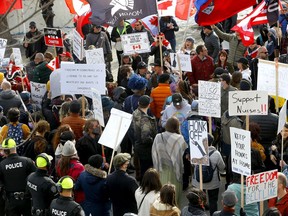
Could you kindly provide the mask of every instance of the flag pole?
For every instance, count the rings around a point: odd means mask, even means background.
[[[192,6],[193,0],[190,0],[190,1],[187,17],[186,28],[185,28],[183,40],[182,45],[185,41],[185,39],[187,34],[189,21],[190,21],[190,15]]]

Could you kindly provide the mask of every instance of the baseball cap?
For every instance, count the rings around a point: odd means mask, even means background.
[[[242,57],[238,59],[237,63],[241,63],[247,65],[250,63],[248,62],[247,58]]]
[[[157,59],[153,62],[155,63],[150,63],[150,66],[161,66],[161,62],[160,59]],[[164,65],[164,64],[163,63],[163,65]]]
[[[16,142],[11,138],[7,138],[2,142],[1,149],[11,149],[16,147]]]
[[[181,104],[182,100],[183,100],[181,94],[180,93],[176,93],[172,95],[172,101],[174,106],[176,106],[177,104],[177,106]]]
[[[125,162],[130,161],[131,157],[131,155],[127,153],[120,153],[118,154],[114,157],[113,164],[115,168],[118,168],[124,164]]]
[[[139,105],[146,107],[152,102],[150,97],[148,95],[144,95],[140,97],[138,101]]]
[[[222,195],[223,199],[223,204],[226,206],[231,207],[235,206],[238,201],[238,200],[234,191],[230,190],[226,190]]]
[[[29,27],[36,27],[36,23],[33,21],[32,21],[29,23]]]
[[[194,111],[198,112],[198,100],[193,100],[191,104],[191,110]]]
[[[46,167],[48,164],[47,159],[48,159],[50,163],[53,159],[53,157],[52,156],[45,153],[41,153],[36,159],[36,166],[40,168]]]
[[[144,62],[142,61],[138,63],[137,68],[138,69],[146,69],[147,68],[147,64]]]
[[[60,56],[71,58],[72,58],[72,56],[70,52],[62,52],[64,53],[60,54]]]

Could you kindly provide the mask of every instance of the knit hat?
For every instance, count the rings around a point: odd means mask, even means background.
[[[120,153],[118,154],[114,157],[113,164],[115,168],[118,168],[122,166],[125,162],[130,161],[131,157],[131,155],[127,153]]]
[[[30,98],[30,93],[27,91],[22,91],[20,94],[21,99],[24,101],[24,102],[29,100]]]
[[[133,74],[130,78],[128,82],[128,88],[129,88],[135,91],[140,90],[138,91],[143,90],[146,88],[148,82],[147,79],[144,78],[136,74]]]
[[[214,77],[220,77],[221,75],[226,73],[226,74],[229,72],[221,67],[217,67],[214,71]]]
[[[238,200],[234,191],[230,190],[226,190],[222,195],[223,199],[223,204],[226,206],[231,207],[235,206],[238,201]]]
[[[93,155],[89,157],[88,162],[89,165],[95,168],[100,168],[102,166],[103,160],[102,156],[98,154],[94,155]]]
[[[244,91],[248,91],[252,89],[252,85],[250,81],[246,79],[242,79],[240,82],[240,90]]]
[[[64,144],[62,151],[62,156],[72,156],[76,154],[77,154],[77,149],[76,151],[75,143],[69,140]]]
[[[147,68],[147,64],[144,62],[142,61],[138,63],[137,68],[138,69],[146,69]]]
[[[249,63],[247,59],[248,58],[243,57],[239,58],[240,59],[236,62],[238,63],[241,63],[245,65],[248,65]]]
[[[73,132],[69,130],[70,131],[65,131],[61,133],[60,138],[60,142],[63,146],[68,140],[72,141],[75,140],[75,136]]]

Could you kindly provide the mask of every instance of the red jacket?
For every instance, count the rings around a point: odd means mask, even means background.
[[[278,202],[277,199],[278,199],[277,197],[273,198],[268,201],[268,206],[269,208],[274,207],[276,207],[280,212],[282,216],[287,216],[288,214],[288,204],[287,206],[288,198],[288,189],[286,189],[286,193],[287,192],[285,196],[281,198]]]
[[[188,78],[190,82],[190,85],[194,84],[198,84],[198,80],[202,80],[207,81],[211,79],[211,75],[213,74],[214,70],[214,65],[213,60],[210,56],[206,56],[204,60],[201,60],[198,55],[196,55],[192,58],[191,62],[192,68],[192,73],[190,72],[187,73]]]
[[[151,112],[155,115],[155,117],[159,119],[161,116],[160,112],[162,111],[164,103],[166,98],[171,95],[170,85],[167,83],[160,83],[157,85],[159,86],[152,90],[150,96],[153,100],[150,105]]]

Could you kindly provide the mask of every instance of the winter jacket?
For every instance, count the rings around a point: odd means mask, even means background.
[[[83,128],[86,121],[86,120],[80,117],[79,114],[71,113],[66,117],[62,119],[61,125],[68,124],[71,128],[73,131],[75,135],[75,140],[78,141],[83,135]]]
[[[270,208],[272,207],[276,207],[280,212],[282,216],[284,216],[288,215],[288,204],[287,206],[288,198],[288,189],[286,189],[286,195],[279,200],[278,199],[277,197],[269,199],[268,203],[268,207]]]
[[[132,32],[133,30],[131,26],[128,22],[125,22],[122,31],[121,30],[120,32],[118,27],[114,27],[112,30],[111,35],[111,41],[116,42],[116,38],[120,38],[120,35],[127,34],[133,33]]]
[[[252,84],[251,74],[251,70],[248,68],[246,69],[242,71],[241,70],[242,75],[242,79],[245,79],[251,82]]]
[[[228,105],[229,93],[231,91],[235,91],[238,89],[230,85],[229,86],[227,89],[221,88],[221,117],[225,111],[228,110],[228,107],[229,103]]]
[[[180,210],[175,206],[173,206],[173,207],[167,204],[165,204],[161,203],[158,199],[152,204],[150,211],[150,216],[180,216]]]
[[[42,53],[44,54],[47,49],[47,48],[46,44],[45,46],[44,35],[39,31],[37,29],[35,33],[31,33],[30,31],[26,33],[24,40],[24,42],[29,42],[27,41],[32,40],[28,45],[28,46],[29,47],[25,48],[25,52],[26,58],[30,58],[30,60],[34,60],[36,53]],[[34,41],[36,42],[31,42]]]
[[[110,54],[112,53],[111,48],[108,37],[107,37],[106,33],[101,31],[102,32],[96,33],[92,32],[87,35],[86,40],[86,48],[87,50],[90,45],[94,45],[97,48],[103,48],[103,51],[104,55]]]
[[[135,192],[135,198],[137,203],[138,211],[138,216],[148,216],[150,211],[150,209],[152,205],[155,201],[155,200],[159,198],[161,192],[151,191],[147,194],[143,193],[141,187],[139,187]],[[140,205],[141,201],[142,203],[140,207]],[[145,199],[144,197],[145,195]]]
[[[75,185],[75,190],[83,190],[85,194],[85,199],[82,205],[84,211],[86,216],[92,215],[93,216],[101,215],[105,216],[109,216],[110,215],[109,211],[111,207],[111,205],[109,199],[107,195],[107,187],[106,180],[107,176],[106,172],[99,169],[97,169],[93,167],[86,163],[85,167],[85,171],[81,173]]]
[[[230,127],[233,127],[241,129],[242,127],[243,122],[242,121],[239,117],[235,116],[229,116],[228,111],[225,111],[222,116],[221,119],[221,140],[226,144],[227,144],[231,145],[230,132]]]
[[[102,154],[101,146],[102,145],[98,144],[99,136],[95,139],[92,138],[89,134],[85,134],[84,136],[79,139],[76,143],[77,154],[78,154],[80,162],[84,165],[88,163],[88,160],[90,156],[97,154]]]
[[[181,216],[207,216],[206,212],[202,209],[200,207],[198,208],[199,207],[189,206],[185,206],[181,211]]]
[[[160,20],[160,32],[163,32],[165,36],[166,39],[168,40],[175,39],[175,31],[178,31],[179,29],[179,28],[175,20],[171,17],[170,17],[168,21],[167,21],[162,18]],[[168,23],[172,23],[174,27],[173,29],[168,28],[167,25]]]
[[[205,35],[205,40],[204,38],[205,46],[208,50],[208,54],[213,60],[215,63],[218,59],[218,57],[220,49],[220,45],[218,36],[212,31],[209,35]]]
[[[152,113],[159,119],[161,116],[161,111],[163,110],[163,106],[167,97],[171,95],[170,85],[167,83],[160,83],[157,85],[159,86],[152,90],[150,96],[153,100],[150,104],[150,108]]]
[[[48,62],[44,61],[42,62],[36,66],[32,73],[33,75],[33,79],[31,81],[33,82],[45,84],[50,80],[50,75],[52,71],[51,69],[47,67]]]
[[[7,113],[10,108],[15,107],[19,108],[21,105],[21,101],[18,95],[17,96],[14,90],[4,90],[0,92],[0,104],[3,108],[3,112],[6,117],[7,115]]]

